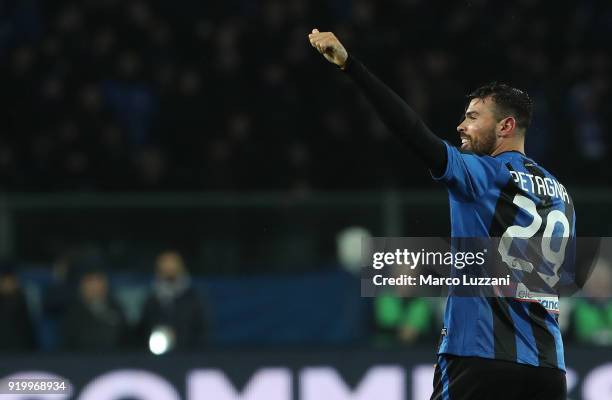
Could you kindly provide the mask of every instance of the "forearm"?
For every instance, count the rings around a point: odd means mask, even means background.
[[[350,55],[343,69],[361,90],[375,109],[382,120],[392,132],[399,136],[425,163],[435,175],[442,175],[446,167],[447,159],[446,149],[443,141],[430,131],[414,110],[394,92],[367,69],[363,64]]]

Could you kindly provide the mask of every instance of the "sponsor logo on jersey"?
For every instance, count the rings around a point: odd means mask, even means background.
[[[516,291],[515,299],[519,301],[528,302],[537,302],[541,304],[548,312],[555,314],[559,314],[560,310],[559,304],[559,300],[558,296],[551,296],[550,294],[542,293],[538,293],[529,291],[523,284],[519,284]]]

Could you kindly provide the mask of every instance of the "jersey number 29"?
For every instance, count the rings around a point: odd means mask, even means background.
[[[565,252],[570,233],[570,225],[568,220],[564,213],[558,210],[551,210],[546,217],[545,227],[541,242],[541,253],[544,259],[552,264],[553,275],[549,275],[536,271],[545,282],[552,288],[559,280],[558,272],[565,259]],[[536,203],[523,195],[517,194],[514,198],[513,203],[529,214],[533,219],[530,225],[526,226],[515,225],[508,227],[500,239],[498,250],[502,258],[503,262],[511,268],[529,272],[533,271],[534,267],[530,261],[513,256],[509,254],[512,242],[515,238],[524,239],[530,239],[542,228],[543,219],[537,211]],[[561,235],[562,240],[558,250],[552,248],[553,233],[557,224],[561,225],[563,231]]]

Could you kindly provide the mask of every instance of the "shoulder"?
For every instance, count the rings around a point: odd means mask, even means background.
[[[505,168],[503,161],[494,157],[461,150],[445,142],[447,150],[447,164],[443,176],[433,176],[434,179],[443,183],[448,187],[450,191],[460,198],[466,201],[472,201],[478,198],[493,188],[506,185],[510,178],[510,174],[507,168]]]
[[[508,169],[505,160],[488,155],[482,155],[470,151],[462,150],[456,147],[452,146],[445,142],[447,149],[449,162],[448,164],[448,168],[466,168],[469,172],[474,173],[485,172],[488,178],[493,178],[501,175],[504,177],[509,176]]]
[[[447,149],[449,157],[457,157],[466,160],[471,160],[490,165],[496,167],[502,167],[504,164],[504,160],[488,155],[478,154],[471,151],[461,149],[452,145],[445,141],[444,143]]]

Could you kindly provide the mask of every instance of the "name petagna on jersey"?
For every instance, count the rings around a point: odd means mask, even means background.
[[[542,196],[556,197],[569,204],[570,202],[570,198],[566,189],[566,188],[555,179],[545,177],[545,178],[522,172],[509,171],[511,174],[515,182],[522,190]]]

